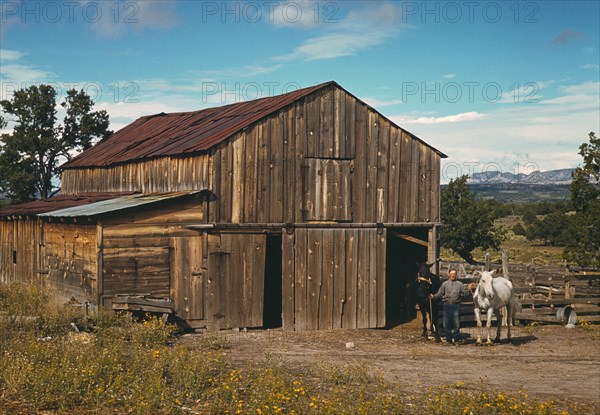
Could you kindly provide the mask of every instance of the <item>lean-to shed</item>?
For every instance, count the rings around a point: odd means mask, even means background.
[[[281,95],[192,112],[144,116],[63,165],[61,196],[0,211],[2,244],[0,267],[3,281],[26,279],[41,280],[66,294],[108,308],[139,307],[153,311],[168,310],[191,326],[215,329],[234,327],[277,327],[292,330],[383,327],[410,317],[415,309],[412,294],[416,261],[437,257],[437,227],[439,223],[440,159],[446,155],[400,127],[332,81]]]

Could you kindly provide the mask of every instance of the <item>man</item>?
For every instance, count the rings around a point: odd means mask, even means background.
[[[446,340],[447,344],[454,343],[456,346],[460,340],[460,301],[468,295],[467,287],[461,282],[456,280],[457,272],[455,268],[450,268],[448,275],[449,279],[443,282],[438,292],[434,295],[430,295],[432,299],[437,300],[442,299],[443,305],[443,321]]]

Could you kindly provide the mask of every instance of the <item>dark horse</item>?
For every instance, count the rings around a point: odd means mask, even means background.
[[[430,331],[434,336],[437,342],[440,338],[438,325],[439,311],[439,305],[437,300],[430,300],[430,294],[436,294],[441,285],[441,281],[439,277],[431,272],[431,266],[434,264],[417,263],[418,271],[416,285],[417,289],[419,309],[421,311],[423,323],[423,337],[427,337],[427,316],[429,315],[431,323]]]

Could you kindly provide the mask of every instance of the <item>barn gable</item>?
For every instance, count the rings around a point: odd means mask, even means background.
[[[170,302],[171,312],[194,327],[210,328],[280,326],[290,330],[381,327],[409,318],[415,310],[411,292],[415,260],[436,259],[439,216],[440,159],[446,155],[400,127],[332,81],[284,95],[193,112],[142,117],[62,166],[62,198],[79,198],[85,195],[127,192],[149,198],[203,191],[183,204],[173,199],[162,204],[138,205],[120,213],[107,215],[102,209],[115,203],[109,200],[34,217],[39,221],[78,219],[80,224],[92,218],[96,230],[95,284],[90,286],[102,307],[120,307],[123,295],[148,296]],[[35,250],[38,264],[43,250]]]

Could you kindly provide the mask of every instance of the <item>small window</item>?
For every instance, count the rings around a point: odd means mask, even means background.
[[[12,253],[13,264],[17,264],[17,251],[15,250],[13,250]]]

